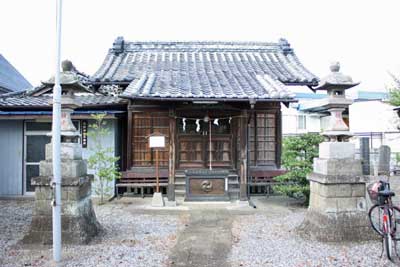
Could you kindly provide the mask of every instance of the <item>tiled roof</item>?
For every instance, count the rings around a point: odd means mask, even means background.
[[[238,99],[247,99],[251,98],[258,99],[271,99],[269,98],[282,99],[293,98],[294,96],[287,88],[284,84],[277,80],[272,79],[267,75],[256,75],[251,82],[250,86],[245,83],[241,84],[244,86],[230,86],[226,83],[222,86],[209,87],[202,85],[188,89],[184,89],[177,87],[164,86],[155,84],[156,79],[156,75],[152,73],[153,74],[143,74],[139,79],[135,79],[126,89],[121,96],[131,98],[152,98],[156,97],[163,98],[172,98],[176,99],[183,98],[189,98]]]
[[[37,97],[22,95],[24,96],[18,97],[17,96],[11,97],[0,97],[0,107],[9,108],[37,107],[51,107],[50,103],[52,99],[52,96],[48,95],[37,96]],[[104,105],[108,105],[121,104],[127,101],[120,98],[111,96],[95,95],[76,95],[76,100],[80,102],[83,106]]]
[[[0,88],[2,88],[10,92],[15,91],[19,91],[27,89],[32,87],[32,85],[13,67],[0,53]]]
[[[127,90],[121,96],[133,98],[235,98],[243,99],[254,98],[266,99],[273,98],[289,98],[293,97],[284,85],[317,85],[318,79],[302,65],[287,41],[283,39],[276,43],[212,42],[126,42],[121,38],[117,38],[113,46],[109,51],[101,67],[90,79],[95,83],[124,83],[129,84]]]

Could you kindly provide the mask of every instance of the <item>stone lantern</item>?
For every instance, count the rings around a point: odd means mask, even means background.
[[[328,141],[347,141],[352,135],[349,131],[348,127],[343,120],[342,112],[351,105],[353,101],[351,99],[347,99],[345,95],[345,90],[349,89],[359,84],[359,82],[355,83],[350,76],[345,75],[340,72],[340,66],[339,62],[333,62],[330,67],[331,73],[320,81],[320,85],[313,90],[320,90],[327,91],[328,96],[322,103],[321,108],[327,110],[331,115],[329,124],[326,130],[321,134],[326,137]]]
[[[60,75],[60,84],[62,88],[61,109],[61,191],[62,205],[61,210],[62,232],[62,239],[63,243],[72,244],[88,243],[100,230],[100,226],[96,219],[91,200],[91,183],[93,176],[87,174],[87,167],[86,162],[82,157],[82,149],[79,140],[80,134],[72,123],[71,116],[72,112],[82,105],[75,98],[75,93],[82,92],[90,92],[90,90],[82,84],[74,71],[73,64],[69,61],[65,61],[61,64],[63,70]],[[32,183],[35,187],[35,205],[30,230],[23,240],[24,243],[33,243],[52,244],[52,202],[54,194],[52,183],[53,170],[52,165],[52,145],[50,142],[46,147],[45,160],[40,162],[40,176],[32,178]],[[54,77],[48,81],[43,83],[45,87],[54,88]]]
[[[71,115],[75,109],[81,107],[81,103],[75,100],[75,93],[86,93],[91,92],[88,88],[81,83],[74,71],[73,65],[71,61],[66,60],[62,62],[62,72],[60,76],[60,84],[62,88],[61,109],[61,143],[78,143],[80,134],[77,130],[73,124],[71,119]],[[46,86],[53,88],[54,86],[54,77],[46,82],[41,82]]]
[[[374,238],[367,216],[366,197],[365,199],[367,177],[362,175],[362,169],[361,160],[355,158],[355,145],[347,141],[352,135],[343,120],[342,113],[353,101],[345,98],[345,90],[360,84],[353,82],[352,78],[339,72],[339,63],[335,62],[330,67],[331,73],[320,81],[320,85],[314,90],[324,90],[328,92],[328,97],[322,101],[319,108],[331,113],[330,123],[327,129],[321,133],[327,140],[319,145],[319,157],[314,159],[313,172],[306,177],[310,182],[310,201],[308,210],[304,221],[298,230],[302,234],[307,237],[311,237],[320,241],[356,241]]]

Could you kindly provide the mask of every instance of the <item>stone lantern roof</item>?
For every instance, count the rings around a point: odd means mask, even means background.
[[[65,59],[62,63],[62,71],[60,74],[60,85],[62,89],[61,108],[62,115],[61,118],[61,138],[62,142],[71,143],[76,143],[80,135],[79,131],[75,127],[72,122],[71,117],[72,112],[77,108],[81,107],[83,105],[77,101],[76,102],[75,95],[77,93],[86,93],[91,92],[90,89],[82,84],[71,61]],[[50,80],[46,82],[42,82],[45,86],[54,87],[55,82],[55,78],[53,76]]]
[[[65,59],[62,63],[62,71],[60,74],[60,84],[62,88],[62,93],[65,94],[71,93],[86,92],[91,92],[91,90],[83,84],[78,76],[75,68],[71,61]],[[54,87],[55,81],[55,80],[54,76],[47,81],[41,83],[47,87]]]
[[[325,77],[320,80],[319,86],[312,88],[315,90],[324,90],[328,91],[334,89],[341,89],[343,90],[351,88],[360,84],[360,82],[354,82],[351,76],[345,75],[344,74],[340,72],[340,63],[338,62],[332,62],[330,66],[331,73]]]

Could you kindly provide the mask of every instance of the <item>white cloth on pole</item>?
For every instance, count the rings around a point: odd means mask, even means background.
[[[200,130],[200,119],[196,119],[196,123],[197,127],[196,128],[196,132],[199,132]]]

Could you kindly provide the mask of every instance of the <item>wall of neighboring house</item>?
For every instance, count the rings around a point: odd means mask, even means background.
[[[392,154],[391,159],[391,166],[393,169],[395,165],[400,165],[396,161],[396,153],[400,153],[400,132],[398,128],[399,124],[399,119],[397,115],[393,110],[394,107],[380,100],[369,101],[355,102],[349,107],[350,123],[350,130],[354,135],[351,141],[355,143],[357,150],[360,146],[360,137],[368,137],[370,145],[370,153],[371,165],[377,164],[379,157],[378,152],[380,145],[388,145],[391,149]]]
[[[0,196],[14,196],[23,195],[29,193],[25,185],[26,173],[30,171],[38,176],[38,162],[44,159],[44,142],[39,145],[32,145],[29,147],[25,144],[32,135],[36,138],[45,137],[46,132],[49,132],[48,125],[46,129],[39,132],[28,129],[25,125],[25,121],[21,120],[0,120],[0,146],[2,150],[0,154]],[[106,119],[106,126],[109,130],[109,134],[102,139],[102,144],[106,147],[110,147],[112,151],[111,153],[119,156],[119,150],[121,134],[119,128],[119,123],[117,119]],[[84,159],[88,159],[93,152],[94,144],[90,137],[87,137],[87,147],[82,149]],[[34,163],[28,160],[32,155],[31,151],[35,151]],[[113,191],[114,183],[107,184]],[[94,174],[94,170],[88,169],[88,174]],[[48,124],[51,122],[40,120],[42,124]],[[81,121],[75,119],[74,122],[81,125]],[[94,121],[88,119],[88,125],[91,125]],[[92,132],[92,128],[88,126],[88,132]],[[94,182],[93,189],[99,186]],[[96,190],[92,190],[93,195]],[[32,128],[32,120],[30,125]]]
[[[16,121],[8,120],[6,121],[0,121],[0,146],[1,150],[0,157],[0,195],[21,195],[23,183],[22,177],[23,163],[23,125],[22,121]]]
[[[371,147],[376,149],[383,145],[387,145],[391,147],[392,152],[400,152],[400,133],[398,127],[399,123],[399,119],[396,113],[393,109],[393,106],[379,100],[370,101],[356,102],[349,107],[350,123],[350,130],[355,136],[362,137],[369,137],[372,141]]]
[[[307,133],[319,133],[321,130],[321,120],[320,118],[321,114],[316,114],[299,111],[296,107],[292,105],[288,108],[283,106],[281,110],[282,110],[282,130],[284,136],[295,135]]]

